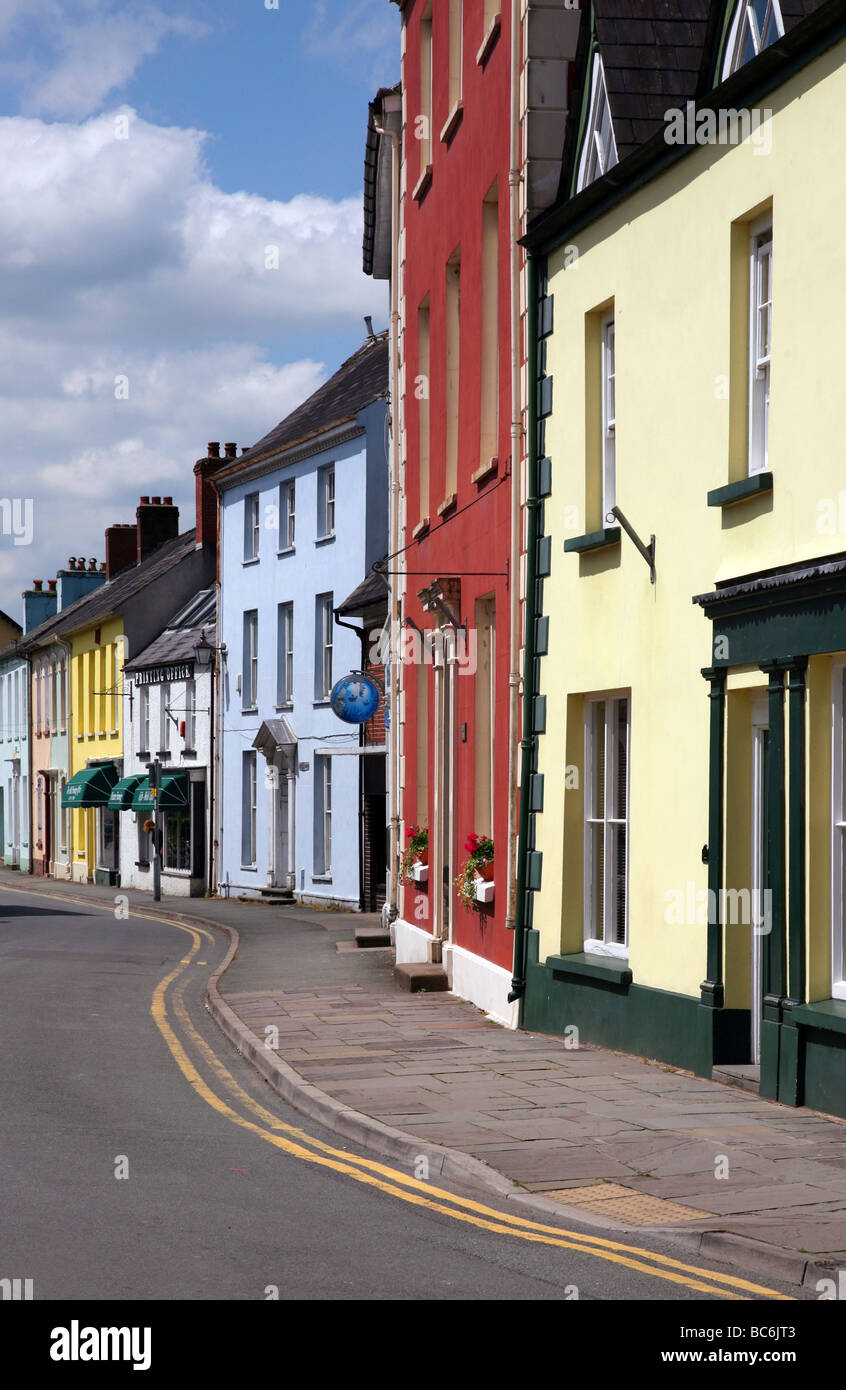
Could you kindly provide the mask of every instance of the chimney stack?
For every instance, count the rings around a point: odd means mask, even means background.
[[[206,546],[217,547],[218,503],[218,495],[212,481],[214,475],[220,468],[223,461],[237,458],[237,444],[226,443],[224,447],[225,451],[225,460],[221,459],[219,442],[208,443],[208,453],[206,458],[198,460],[194,467],[195,478],[196,536],[196,547]]]
[[[105,536],[105,567],[107,579],[112,579],[117,573],[136,563],[137,551],[137,527],[130,524],[116,524],[106,529]],[[76,570],[76,561],[72,556],[68,566],[71,571]]]
[[[160,497],[149,498],[142,496],[136,514],[137,536],[137,563],[142,563],[144,559],[162,544],[175,538],[178,534],[179,509],[171,504],[163,504]]]

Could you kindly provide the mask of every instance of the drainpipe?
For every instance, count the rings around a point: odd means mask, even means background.
[[[365,909],[364,874],[365,840],[363,760],[363,754],[360,752],[358,759],[358,835],[359,857],[359,910],[363,913]],[[337,610],[332,610],[335,624],[355,633],[361,644],[361,670],[366,673],[367,659],[366,647],[367,643],[364,625],[360,628],[339,618]],[[359,725],[359,748],[363,749],[365,745],[365,725]]]
[[[510,632],[508,775],[508,830],[505,928],[510,931],[515,925],[518,821],[518,768],[517,745],[519,726],[519,699],[521,680],[519,667],[520,647],[520,568],[522,456],[520,302],[520,218],[519,197],[521,178],[520,121],[520,76],[521,42],[520,7],[518,0],[512,0],[511,53],[511,145],[509,181],[511,304],[511,527],[509,572]]]
[[[540,503],[537,494],[537,316],[537,268],[534,254],[530,252],[527,259],[527,313],[528,385],[526,602],[521,760],[520,778],[523,789],[527,792],[531,770],[534,684],[537,522]],[[519,819],[519,840],[513,976],[508,1002],[520,1001],[520,1019],[525,991],[526,904],[529,813],[529,796],[525,794],[520,798]]]
[[[215,583],[216,590],[214,671],[210,674],[210,738],[212,755],[210,807],[209,816],[211,841],[210,852],[209,890],[211,895],[217,895],[218,873],[223,832],[223,817],[221,814],[219,830],[216,822],[219,811],[219,793],[222,775],[221,756],[221,743],[217,723],[223,708],[220,690],[220,682],[224,657],[221,651],[221,584],[220,579],[222,496],[217,483],[211,475],[208,479],[216,495]]]
[[[398,361],[399,295],[400,148],[398,132],[387,130],[382,123],[375,123],[377,135],[390,140],[392,148],[392,243],[390,333],[391,355],[391,441],[389,467],[389,482],[391,497],[389,555],[396,555],[399,550],[400,487],[399,476],[399,365]],[[399,575],[391,574],[385,576],[389,581],[389,667],[391,675],[390,782],[390,866],[389,918],[392,923],[398,917],[400,822],[399,748],[400,668],[398,647],[401,604]]]

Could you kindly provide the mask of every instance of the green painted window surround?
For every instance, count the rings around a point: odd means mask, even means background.
[[[621,529],[617,527],[610,527],[577,537],[566,539],[564,543],[564,552],[572,552],[583,553],[618,544],[621,536]]]
[[[708,492],[707,501],[709,507],[727,507],[764,493],[773,491],[773,476],[771,472],[761,472],[744,478],[738,481]]]

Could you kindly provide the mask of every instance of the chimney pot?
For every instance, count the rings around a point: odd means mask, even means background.
[[[220,458],[220,442],[209,442],[207,447],[208,449],[208,458]]]
[[[161,496],[152,496],[150,500],[152,505],[156,506],[161,505]]]
[[[98,565],[96,557],[91,557],[88,564],[88,568],[90,572],[96,572]]]
[[[227,459],[233,459],[237,457],[237,443],[231,442],[227,442],[225,445],[225,455]]]
[[[164,496],[162,500],[163,500],[163,505],[168,506],[172,506],[173,502],[172,496]]]
[[[39,579],[33,580],[33,586],[36,591],[41,592],[43,588],[43,580]]]
[[[57,586],[57,578],[53,578],[48,580],[48,587],[51,593],[55,593]]]
[[[142,495],[140,498],[140,505],[150,505],[150,499],[149,495]]]

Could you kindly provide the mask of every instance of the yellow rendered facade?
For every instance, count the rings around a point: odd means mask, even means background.
[[[123,712],[122,677],[124,657],[123,621],[119,617],[108,619],[71,636],[71,775],[83,770],[91,760],[123,758]],[[99,809],[78,809],[72,811],[72,879],[78,882],[93,881],[98,862]]]
[[[541,662],[539,693],[546,697],[546,726],[538,741],[538,771],[544,776],[543,812],[536,817],[535,849],[542,853],[542,887],[534,896],[532,926],[539,936],[539,960],[584,951],[585,698],[605,692],[629,696],[628,961],[634,984],[695,998],[706,975],[705,866],[701,852],[709,837],[709,698],[701,670],[712,663],[712,624],[691,600],[723,582],[846,550],[846,483],[842,446],[843,372],[834,347],[846,304],[846,261],[842,247],[846,199],[836,113],[846,109],[846,44],[840,42],[787,81],[761,102],[772,114],[746,144],[699,146],[548,255],[548,291],[554,298],[555,328],[545,347],[555,395],[544,442],[553,477],[544,512],[544,533],[552,537],[551,572],[544,582],[542,613],[548,618],[548,653]],[[807,1001],[826,999],[832,994],[831,910],[832,671],[846,656],[843,651],[809,658],[806,707],[807,913]],[[773,488],[734,506],[708,506],[707,493],[747,477],[750,226],[772,209],[773,289],[769,459]],[[755,665],[729,670],[726,696],[725,887],[750,883],[753,711],[768,679]],[[612,307],[615,327],[616,501],[645,544],[656,536],[656,583],[630,539],[582,553],[564,553],[564,541],[602,528],[600,324]],[[750,1009],[750,928],[726,928],[724,966],[726,1008]],[[688,907],[681,923],[672,903]]]

